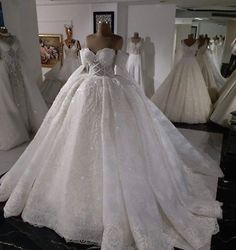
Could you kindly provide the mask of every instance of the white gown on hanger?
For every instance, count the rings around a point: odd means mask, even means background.
[[[126,250],[130,249],[147,250],[171,250],[174,245],[182,247],[186,250],[199,249],[210,242],[212,234],[217,232],[217,217],[221,216],[220,205],[205,184],[210,177],[216,181],[222,174],[216,163],[205,155],[198,153],[161,112],[155,107],[135,84],[121,76],[114,75],[113,65],[125,65],[121,51],[116,55],[114,49],[104,48],[95,54],[88,49],[82,49],[82,66],[74,72],[60,92],[48,113],[39,131],[27,149],[9,172],[1,179],[0,194],[0,201],[8,200],[4,208],[5,217],[21,215],[23,220],[37,226],[45,226],[54,230],[68,241],[83,242],[94,242],[100,244],[102,250]],[[80,73],[89,66],[89,73]]]
[[[30,131],[37,132],[47,112],[47,107],[36,84],[29,81],[28,77],[23,65],[23,55],[18,40],[13,35],[8,37],[1,37],[0,41],[1,71],[0,83],[1,85],[1,93],[2,97],[0,100],[1,105],[0,122],[0,150],[8,150],[28,140],[29,139],[28,132]]]
[[[130,40],[128,43],[127,51],[129,54],[128,60],[127,63],[127,70],[131,78],[136,82],[138,86],[140,86],[143,91],[145,92],[145,89],[143,77],[143,66],[142,62],[143,44],[143,39],[142,39],[137,43],[135,43]]]
[[[28,131],[26,124],[22,115],[14,98],[11,85],[9,78],[8,70],[3,60],[1,58],[0,63],[0,150],[7,150],[11,148],[24,142],[29,140]]]
[[[47,104],[51,107],[51,105],[55,99],[61,88],[69,78],[74,71],[81,65],[81,62],[80,55],[78,55],[78,43],[76,40],[75,43],[69,48],[66,44],[65,42],[64,46],[65,58],[62,66],[61,63],[62,62],[58,62],[50,71],[45,74],[45,78],[41,91]]]
[[[214,107],[214,110],[210,118],[212,121],[223,126],[229,126],[229,124],[231,117],[231,112],[236,111],[236,71],[234,71],[228,80],[223,87],[220,93],[220,96]]]
[[[165,80],[157,90],[151,99],[170,120],[174,122],[195,123],[206,123],[209,117],[211,109],[211,101],[206,84],[203,77],[201,70],[197,61],[195,55],[198,49],[198,43],[196,42],[190,47],[186,45],[182,41],[183,51],[183,57],[173,68]]]
[[[216,46],[213,42],[213,44],[209,45],[209,47],[206,52],[207,57],[208,57],[211,68],[215,79],[216,83],[222,87],[225,83],[227,79],[222,76],[221,73],[220,68],[216,54],[217,54],[217,51]],[[221,50],[223,51],[224,45],[220,45],[222,46]],[[222,59],[221,60],[222,62]]]
[[[207,49],[207,42],[206,42],[198,49],[197,56],[197,60],[201,69],[205,82],[207,85],[207,86],[212,103],[216,102],[216,101],[218,98],[219,93],[220,89],[221,86],[217,84],[217,83],[215,80],[211,65],[209,61],[209,59],[206,53]]]

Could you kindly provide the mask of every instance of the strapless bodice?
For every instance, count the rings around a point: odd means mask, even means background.
[[[114,67],[116,55],[115,50],[108,48],[104,48],[98,51],[97,52],[96,54],[87,48],[85,48],[80,51],[82,64],[88,66],[89,68],[89,74],[103,76],[113,76],[114,74]]]
[[[196,54],[198,50],[198,42],[196,42],[192,45],[191,46],[187,46],[184,42],[182,42],[183,56],[186,57],[195,57]]]

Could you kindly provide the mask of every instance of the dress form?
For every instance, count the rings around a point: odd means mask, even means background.
[[[100,22],[98,25],[98,29],[96,33],[88,36],[86,38],[85,44],[87,48],[88,48],[95,53],[100,50],[104,48],[110,48],[115,50],[116,51],[121,49],[123,44],[123,39],[121,36],[113,34],[110,28],[110,25],[106,22]]]
[[[197,38],[198,42],[198,48],[202,47],[205,43],[206,40],[204,36],[203,35],[199,35],[198,40]]]
[[[63,62],[59,62],[49,71],[44,75],[45,77],[44,83],[42,88],[41,91],[45,100],[49,107],[50,106],[51,106],[61,88],[66,82],[74,71],[81,65],[80,55],[78,52],[80,51],[81,47],[80,42],[77,40],[73,39],[73,26],[71,25],[65,25],[65,30],[67,38],[65,39],[63,44],[64,48],[64,54],[65,56]]]
[[[71,25],[69,26],[65,25],[65,30],[67,37],[64,41],[64,42],[68,48],[71,48],[77,41],[77,46],[78,52],[81,48],[81,46],[79,40],[77,40],[73,39],[73,26]]]
[[[129,56],[126,67],[129,74],[132,80],[133,79],[135,81],[138,86],[140,86],[144,93],[145,93],[145,89],[143,75],[143,58],[144,54],[143,45],[143,39],[140,37],[138,32],[134,32],[133,37],[130,38],[127,47],[127,51],[129,54]]]
[[[196,40],[193,35],[194,34],[189,34],[187,39],[184,39],[183,41],[185,44],[186,45],[190,47],[196,42]]]
[[[108,35],[94,36],[91,43],[87,43],[89,48],[82,49],[81,54],[83,64],[81,68],[75,71],[61,90],[38,133],[20,159],[0,182],[0,201],[8,200],[4,208],[4,217],[21,215],[23,220],[37,226],[46,226],[54,230],[68,241],[83,242],[91,242],[101,245],[101,250],[153,249],[173,249],[175,244],[182,249],[201,249],[209,242],[216,225],[216,217],[220,215],[220,207],[211,194],[206,195],[207,188],[203,183],[201,175],[197,178],[195,173],[208,173],[207,169],[211,164],[195,150],[169,121],[159,112],[130,80],[114,74],[113,68],[119,61],[122,51],[115,55],[115,50],[121,47],[121,38]],[[212,163],[212,168],[216,177],[221,176],[221,172],[215,174],[216,166]],[[89,67],[89,74],[80,74],[85,67]],[[182,246],[181,242],[189,243],[190,247]],[[202,201],[208,201],[202,207]],[[191,176],[192,170],[196,169]]]
[[[131,41],[136,44],[141,41],[141,37],[140,37],[138,32],[134,32],[134,34],[132,38],[131,36]]]

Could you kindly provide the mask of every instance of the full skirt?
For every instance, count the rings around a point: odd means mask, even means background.
[[[207,186],[208,179],[216,181],[222,173],[215,162],[206,155],[199,154],[166,118],[145,96],[138,86],[119,76],[109,77],[92,76],[75,72],[62,89],[48,113],[39,131],[32,142],[10,171],[1,179],[0,194],[0,201],[8,200],[4,208],[5,217],[21,215],[23,220],[37,226],[47,226],[69,241],[81,242],[94,242],[100,245],[102,250],[124,250],[128,249],[149,250],[170,250],[175,246],[187,249],[198,249],[210,243],[211,235],[217,231],[217,218],[221,216],[220,204],[215,200],[215,196]]]
[[[18,106],[14,97],[12,88],[7,68],[4,62],[0,60],[0,150],[8,150],[12,148],[29,140],[27,123],[26,121],[28,117],[27,115],[27,108],[23,105],[24,110],[20,110]],[[26,115],[24,116],[24,112],[26,112]],[[21,103],[19,99],[19,105]],[[23,90],[23,95],[24,93],[24,87]]]
[[[194,57],[183,57],[174,67],[166,79],[156,91],[151,99],[157,106],[170,120],[174,122],[193,123],[205,123],[208,121],[211,110],[211,101],[206,84],[203,77],[202,73],[197,61]]]
[[[229,126],[231,117],[232,117],[230,113],[234,111],[236,111],[236,70],[230,77],[223,87],[220,93],[220,96],[214,107],[214,110],[210,118],[212,121],[223,126]]]

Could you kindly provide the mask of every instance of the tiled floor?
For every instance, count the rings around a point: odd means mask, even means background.
[[[56,249],[61,250],[71,249],[84,250],[96,250],[100,249],[99,247],[80,244],[67,243],[53,231],[46,228],[39,228],[31,226],[27,223],[23,223],[21,219],[17,217],[15,218],[3,219],[3,204],[0,203],[0,250],[16,249],[35,250],[52,250]],[[218,188],[218,199],[224,202],[224,218],[220,222],[220,233],[213,237],[212,244],[212,250],[236,250],[236,184],[222,180],[220,180]],[[176,126],[180,128],[181,133],[193,143],[200,151],[202,150],[212,156],[215,160],[219,161],[220,159],[222,140],[225,130],[212,124],[195,126],[191,126],[182,124],[176,124]],[[15,153],[11,154],[16,158],[13,158],[6,154],[6,158],[0,151],[0,163],[4,162],[4,167],[10,166],[17,158],[20,154],[21,149],[16,149]]]

